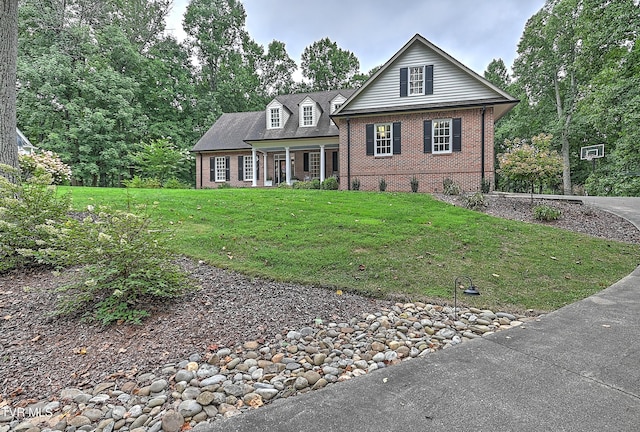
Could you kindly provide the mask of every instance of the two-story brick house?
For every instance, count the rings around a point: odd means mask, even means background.
[[[517,104],[517,100],[472,71],[421,36],[417,34],[389,60],[360,89],[278,96],[262,112],[224,114],[198,142],[192,151],[196,153],[197,187],[215,187],[217,183],[227,182],[235,186],[270,186],[299,179],[339,177],[341,189],[350,189],[353,181],[358,179],[361,190],[377,190],[381,179],[385,180],[388,191],[410,191],[412,178],[418,179],[420,192],[441,191],[443,180],[449,178],[468,191],[478,190],[483,179],[493,183],[494,173],[493,131],[495,122]]]

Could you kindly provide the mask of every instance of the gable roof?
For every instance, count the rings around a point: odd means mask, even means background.
[[[364,114],[370,114],[390,112],[427,110],[481,106],[493,106],[495,110],[494,120],[499,119],[520,101],[510,95],[470,69],[419,34],[417,34],[408,42],[356,91],[347,100],[334,114],[335,117]],[[464,79],[476,90],[474,96],[458,95],[451,95],[445,100],[439,100],[436,94],[429,98],[405,98],[402,104],[395,103],[383,104],[374,107],[363,102],[368,93],[373,93],[380,82],[391,74],[396,64],[400,63],[416,49],[425,49],[437,57],[449,70],[454,72]]]
[[[329,117],[331,101],[340,94],[347,98],[353,94],[355,90],[332,90],[332,91],[279,95],[274,99],[291,113],[283,127],[279,129],[267,129],[267,110],[251,112],[223,114],[202,137],[193,148],[193,152],[225,150],[241,150],[253,148],[247,143],[252,142],[270,140],[304,139],[330,137],[339,135],[339,131]],[[319,105],[320,109],[318,121],[315,127],[299,127],[299,105],[308,98],[312,99]]]

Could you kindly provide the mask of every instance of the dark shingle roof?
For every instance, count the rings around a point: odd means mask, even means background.
[[[192,150],[193,152],[220,150],[238,150],[252,148],[246,141],[278,140],[339,136],[339,130],[331,121],[329,115],[331,111],[330,103],[338,94],[348,99],[356,90],[334,90],[322,92],[305,93],[277,96],[275,99],[288,109],[291,115],[282,129],[266,129],[266,110],[254,112],[223,114],[196,144]],[[308,97],[316,102],[322,109],[316,127],[299,127],[299,104]]]

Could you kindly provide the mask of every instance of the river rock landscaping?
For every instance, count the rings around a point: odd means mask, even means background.
[[[41,432],[46,430],[111,432],[116,431],[178,432],[187,424],[192,427],[199,423],[237,415],[246,410],[258,408],[273,400],[323,388],[328,385],[347,380],[391,366],[401,361],[420,357],[496,331],[518,327],[533,318],[470,308],[458,311],[456,315],[451,307],[420,303],[397,303],[371,313],[363,313],[347,322],[325,322],[318,318],[308,326],[277,334],[270,340],[250,340],[232,347],[213,346],[203,355],[196,353],[181,361],[166,363],[152,373],[131,371],[113,375],[95,385],[64,388],[56,395],[42,399],[26,399],[13,406],[0,406],[0,432]]]

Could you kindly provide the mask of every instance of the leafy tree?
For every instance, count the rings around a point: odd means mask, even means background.
[[[192,157],[188,150],[180,150],[175,146],[166,138],[154,140],[148,143],[144,143],[140,144],[140,149],[133,156],[134,169],[142,174],[143,177],[158,179],[162,185],[169,179],[173,177],[186,177],[184,173],[189,171],[189,167]]]
[[[358,73],[360,65],[357,57],[349,51],[340,49],[337,44],[328,38],[324,38],[305,48],[302,54],[302,68],[303,76],[308,79],[313,90],[318,91],[323,91],[344,88],[350,86],[354,77]]]
[[[487,69],[484,73],[484,78],[499,88],[505,90],[510,86],[511,80],[506,67],[502,59],[493,59],[491,63],[487,67]]]
[[[516,183],[521,182],[528,185],[531,192],[533,194],[536,182],[541,185],[546,184],[552,186],[557,176],[561,174],[562,170],[562,160],[558,153],[550,148],[552,136],[550,135],[541,134],[532,138],[530,144],[525,140],[517,138],[513,140],[507,140],[505,143],[506,152],[498,156],[500,166],[499,171],[502,176]]]
[[[553,133],[558,136],[563,160],[563,183],[565,192],[570,193],[572,184],[572,168],[577,162],[577,149],[592,139],[584,129],[585,121],[578,109],[586,93],[593,90],[592,80],[600,73],[603,66],[614,64],[621,51],[629,51],[637,37],[637,29],[640,24],[639,14],[640,6],[632,0],[613,2],[602,0],[547,0],[545,6],[528,21],[518,48],[519,55],[513,66],[515,79],[522,88],[527,101],[540,116],[535,120],[542,124],[546,121],[547,125],[539,130]],[[550,112],[554,112],[553,118],[547,116]]]
[[[260,76],[261,86],[266,92],[267,96],[272,97],[281,94],[286,94],[291,91],[293,84],[293,75],[297,68],[296,63],[289,57],[284,43],[274,39],[268,46],[264,59]]]
[[[0,163],[11,167],[18,168],[18,156],[16,142],[16,76],[18,15],[18,0],[5,0],[0,11],[0,99],[0,143]]]

